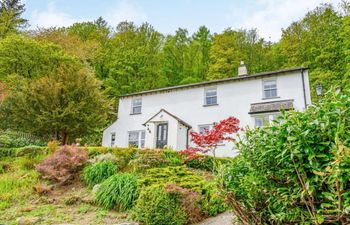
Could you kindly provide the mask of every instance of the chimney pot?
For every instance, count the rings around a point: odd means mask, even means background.
[[[242,61],[241,60],[240,65],[238,69],[238,76],[248,75],[247,69],[244,63],[244,61]]]

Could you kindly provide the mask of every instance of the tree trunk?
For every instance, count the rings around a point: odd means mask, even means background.
[[[67,145],[68,143],[68,133],[63,129],[62,131],[61,129],[61,133],[62,143],[63,145]]]

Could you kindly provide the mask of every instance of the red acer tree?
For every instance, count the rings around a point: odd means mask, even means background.
[[[223,141],[236,141],[231,135],[236,133],[240,130],[239,126],[240,120],[232,116],[228,118],[223,120],[218,123],[214,123],[212,130],[206,130],[202,133],[193,132],[195,131],[190,132],[191,140],[196,146],[195,147],[187,146],[187,149],[180,151],[180,155],[186,155],[185,161],[193,159],[197,159],[202,160],[201,156],[198,153],[204,154],[210,152],[211,152],[215,158],[215,152],[217,148],[218,144],[219,144]]]

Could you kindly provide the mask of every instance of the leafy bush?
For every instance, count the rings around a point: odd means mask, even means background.
[[[177,199],[178,199],[180,206],[185,213],[186,217],[186,224],[193,224],[199,222],[204,219],[199,203],[200,195],[196,192],[189,189],[183,188],[176,185],[170,184],[169,184],[165,186],[165,188],[166,192],[171,194]]]
[[[37,171],[42,174],[43,178],[58,182],[59,185],[63,185],[67,184],[74,179],[79,169],[84,165],[87,160],[87,152],[74,146],[69,146],[65,145],[58,149],[52,154],[45,159],[40,164],[35,167]]]
[[[88,147],[84,149],[88,150],[89,158],[94,158],[98,159],[98,156],[102,154],[107,154],[109,153],[114,155],[115,156],[115,160],[119,170],[121,170],[127,166],[130,161],[131,160],[135,158],[136,152],[139,150],[135,148],[120,148],[102,147]]]
[[[269,127],[246,131],[244,141],[242,139],[237,145],[242,155],[225,169],[222,184],[226,191],[235,214],[247,223],[260,224],[268,223],[279,224],[345,224],[349,223],[350,213],[350,179],[350,90],[344,90],[343,92],[335,91],[329,92],[322,101],[315,105],[310,107],[304,112],[294,112],[284,113],[279,120]]]
[[[140,186],[150,186],[154,184],[164,185],[168,183],[175,184],[181,187],[190,189],[199,192],[197,193],[202,193],[203,187],[205,181],[203,177],[196,174],[190,171],[184,166],[176,166],[178,167],[173,167],[153,168],[146,171],[146,174],[139,179],[138,182]]]
[[[135,171],[145,171],[145,170],[150,168],[166,166],[169,163],[165,157],[162,150],[154,149],[148,149],[144,150],[139,150],[136,155],[136,158],[130,162],[131,166],[133,167]]]
[[[44,155],[48,154],[49,150],[47,147],[35,146],[29,145],[31,146],[20,147],[22,148],[17,148],[16,152],[16,156],[26,156],[30,158],[35,158],[35,157],[40,155]]]
[[[133,209],[132,217],[137,220],[148,225],[180,225],[185,224],[186,220],[186,216],[184,212],[179,205],[177,199],[173,197],[168,193],[164,189],[164,187],[156,185],[152,185],[152,186],[145,188],[141,191],[140,195],[136,202],[135,206]]]
[[[40,146],[45,146],[46,142],[36,137],[31,135],[18,132],[10,131],[0,131],[0,148],[17,148],[31,145]]]
[[[135,174],[121,173],[112,176],[105,180],[98,189],[95,196],[96,202],[100,205],[108,209],[117,208],[121,210],[125,210],[130,209],[133,205],[136,198],[137,192],[137,180]]]
[[[108,161],[105,161],[90,165],[84,168],[83,173],[83,179],[85,182],[89,187],[93,187],[95,185],[100,183],[109,177],[115,174],[117,169],[117,167],[114,162]]]
[[[214,158],[213,156],[205,155],[201,155],[200,159],[196,158],[191,159],[185,162],[186,165],[191,168],[200,169],[209,171],[213,171],[215,169],[213,168],[219,167],[219,165],[223,165],[229,163],[233,159],[229,158],[217,158],[219,157]],[[217,164],[219,164],[215,167],[214,165],[214,161]]]
[[[93,164],[95,163],[104,162],[106,161],[113,162],[115,163],[117,160],[116,156],[111,153],[107,153],[105,154],[101,154],[97,155],[88,161]]]
[[[215,216],[220,213],[225,212],[228,208],[228,206],[224,200],[224,199],[220,194],[220,192],[217,187],[215,182],[207,182],[204,187],[204,191],[200,200],[201,209],[203,213],[207,214],[209,216]]]
[[[180,155],[178,151],[166,149],[162,151],[164,155],[166,160],[168,161],[168,165],[171,166],[181,166],[184,159],[185,158],[181,155]]]

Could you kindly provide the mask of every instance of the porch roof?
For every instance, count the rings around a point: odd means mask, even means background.
[[[249,113],[249,114],[253,114],[271,112],[276,112],[282,110],[289,110],[293,109],[293,99],[286,99],[288,100],[283,100],[266,102],[256,103],[252,103],[251,106]]]
[[[163,112],[169,115],[175,119],[180,123],[189,128],[191,128],[193,127],[181,119],[174,115],[164,109],[161,109],[161,110],[149,119],[143,124],[144,126],[154,118],[162,112]]]

